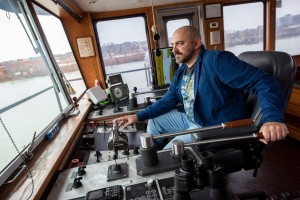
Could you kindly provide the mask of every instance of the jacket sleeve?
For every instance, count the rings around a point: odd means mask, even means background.
[[[168,112],[169,111],[175,107],[180,101],[178,94],[179,89],[180,85],[180,71],[183,71],[178,69],[174,76],[173,80],[166,94],[160,99],[150,106],[143,110],[137,113],[138,120],[141,121],[149,119],[154,118]]]
[[[233,88],[243,89],[252,94],[256,94],[258,98],[260,106],[261,106],[263,115],[263,122],[284,122],[284,98],[279,84],[274,76],[266,73],[259,69],[241,60],[230,52],[220,52],[216,54],[215,63],[216,61],[214,70],[218,77],[223,83],[228,85]]]

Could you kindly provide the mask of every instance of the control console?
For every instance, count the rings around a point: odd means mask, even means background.
[[[102,162],[84,166],[84,171],[87,173],[78,173],[83,169],[75,168],[68,169],[60,173],[48,197],[48,200],[71,199],[134,199],[132,200],[141,199],[154,199],[152,200],[167,199],[173,196],[174,192],[173,184],[174,180],[174,170],[166,170],[149,172],[147,175],[138,175],[138,173],[136,165],[137,159],[141,159],[141,155],[138,154],[133,156],[120,158],[119,159]],[[128,177],[127,175],[114,180],[108,180],[109,173],[114,173],[118,174],[120,172],[109,171],[110,168],[116,164],[121,165],[126,165],[127,167]],[[200,164],[201,162],[200,158],[192,148],[188,147],[187,146],[186,151],[193,156],[195,164]],[[172,152],[169,150],[163,150],[158,152],[158,159],[164,159],[165,156],[170,157]],[[180,161],[175,159],[167,164],[170,166],[175,166],[174,169],[180,166]],[[149,169],[152,167],[145,167]]]

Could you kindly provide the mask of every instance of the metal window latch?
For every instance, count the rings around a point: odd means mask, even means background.
[[[36,136],[35,138],[36,134],[36,130],[33,135],[32,141],[31,142],[28,148],[27,147],[27,151],[25,153],[25,159],[28,160],[32,159],[32,158],[34,154],[32,152],[34,147],[34,143]]]

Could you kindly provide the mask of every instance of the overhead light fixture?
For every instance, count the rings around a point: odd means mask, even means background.
[[[89,3],[92,4],[97,2],[97,0],[89,0]]]
[[[135,4],[139,4],[143,2],[143,0],[135,0]]]

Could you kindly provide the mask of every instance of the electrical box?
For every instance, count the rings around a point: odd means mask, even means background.
[[[220,31],[214,31],[210,32],[210,45],[213,45],[220,44],[221,40],[220,42]]]

